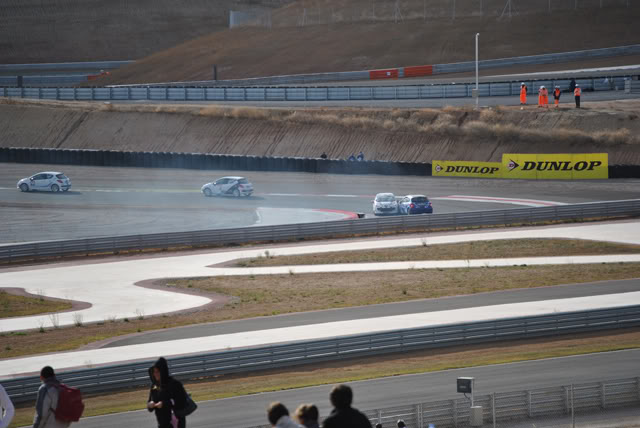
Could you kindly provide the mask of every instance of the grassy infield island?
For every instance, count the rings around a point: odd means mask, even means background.
[[[337,308],[514,289],[606,280],[636,278],[640,276],[640,263],[540,266],[521,266],[505,268],[411,269],[400,271],[306,274],[256,275],[168,280],[166,286],[234,296],[229,303],[219,309],[148,318],[142,316],[124,321],[106,320],[102,323],[61,328],[42,328],[38,331],[11,333],[1,332],[4,345],[0,351],[1,358],[75,349],[99,340],[133,333],[193,324],[304,311]],[[212,399],[260,392],[455,368],[640,347],[640,330],[628,330],[523,341],[424,351],[344,362],[318,364],[311,368],[298,368],[205,380],[190,384],[189,389],[197,400]],[[422,246],[416,247],[274,257],[266,251],[264,257],[235,261],[237,267],[260,266],[460,259],[464,260],[506,257],[587,255],[640,253],[640,246],[577,240],[551,239],[527,239],[461,243],[430,246],[425,239]],[[144,408],[146,393],[137,389],[109,395],[109,400],[87,396],[85,416]],[[22,297],[0,292],[1,317],[33,314],[33,306],[38,306],[37,314],[61,309],[41,297]],[[13,427],[30,423],[33,410],[30,404],[18,409]]]

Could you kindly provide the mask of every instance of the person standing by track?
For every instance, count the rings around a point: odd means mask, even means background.
[[[527,104],[527,87],[524,82],[521,83],[520,94],[520,100],[521,110],[523,110],[525,105]]]
[[[581,90],[581,89],[577,83],[575,86],[574,92],[574,96],[575,100],[576,108],[580,108]]]
[[[556,86],[553,93],[555,106],[557,109],[559,106],[559,100],[561,95],[561,91],[559,86]]]

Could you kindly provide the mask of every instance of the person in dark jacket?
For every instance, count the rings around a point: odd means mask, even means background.
[[[172,411],[175,409],[183,409],[186,405],[186,392],[181,382],[180,382],[169,375],[169,371],[168,364],[165,358],[160,357],[153,366],[149,368],[149,374],[152,384],[150,390],[147,406],[149,412],[154,412],[158,423],[158,428],[172,428]],[[186,417],[177,418],[178,422],[178,428],[186,428]]]
[[[372,428],[370,421],[365,415],[356,409],[352,408],[351,405],[353,398],[353,393],[350,387],[346,385],[337,385],[332,390],[330,394],[330,400],[334,408],[329,417],[326,418],[323,424],[323,428]]]

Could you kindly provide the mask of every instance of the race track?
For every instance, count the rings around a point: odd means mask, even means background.
[[[344,175],[296,173],[93,167],[58,165],[0,164],[0,244],[92,237],[172,232],[272,224],[283,224],[348,218],[350,213],[361,212],[371,215],[371,199],[378,192],[392,192],[397,195],[425,194],[432,200],[436,214],[559,204],[636,198],[638,180],[556,181],[489,180],[408,176]],[[219,198],[206,198],[198,191],[202,185],[224,175],[244,175],[253,182],[256,194],[249,199]],[[22,193],[14,187],[19,179],[44,170],[64,171],[72,180],[72,189],[66,193]]]

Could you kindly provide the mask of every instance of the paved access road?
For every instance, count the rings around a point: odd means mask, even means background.
[[[373,305],[323,311],[316,311],[247,319],[225,322],[209,323],[183,327],[178,329],[160,330],[114,340],[103,347],[113,347],[226,334],[308,325],[331,322],[396,316],[399,315],[441,311],[517,303],[531,302],[633,292],[638,290],[640,279],[605,281],[557,286],[514,290],[449,297],[441,299],[425,299],[406,302]]]
[[[60,165],[0,164],[0,243],[24,242],[147,233],[158,233],[309,221],[318,221],[345,218],[349,212],[371,213],[371,199],[378,192],[392,192],[397,195],[412,194],[425,194],[432,199],[436,213],[462,212],[564,203],[571,203],[636,198],[639,180],[555,181],[489,180],[408,176],[344,175],[293,173],[90,167]],[[221,198],[206,198],[199,192],[202,185],[224,175],[244,175],[252,181],[256,190],[255,196],[247,199]],[[20,193],[15,186],[19,179],[44,170],[64,171],[72,180],[72,189],[66,193]],[[347,211],[343,214],[316,210]]]
[[[455,391],[456,378],[466,376],[476,377],[476,390],[479,395],[494,392],[514,391],[603,380],[630,378],[638,375],[637,369],[640,358],[640,349],[543,360],[445,371],[431,373],[391,377],[350,383],[354,391],[354,406],[362,410],[366,410],[448,399],[461,398]],[[189,428],[231,427],[244,427],[267,424],[265,408],[273,401],[281,401],[292,411],[299,403],[310,402],[318,405],[321,415],[327,415],[330,410],[328,395],[332,385],[321,386],[245,396],[199,403],[199,409],[187,419]],[[74,425],[80,428],[107,428],[123,426],[146,428],[156,427],[155,417],[144,410],[138,411],[84,419]],[[147,396],[144,392],[139,404],[144,405]]]

